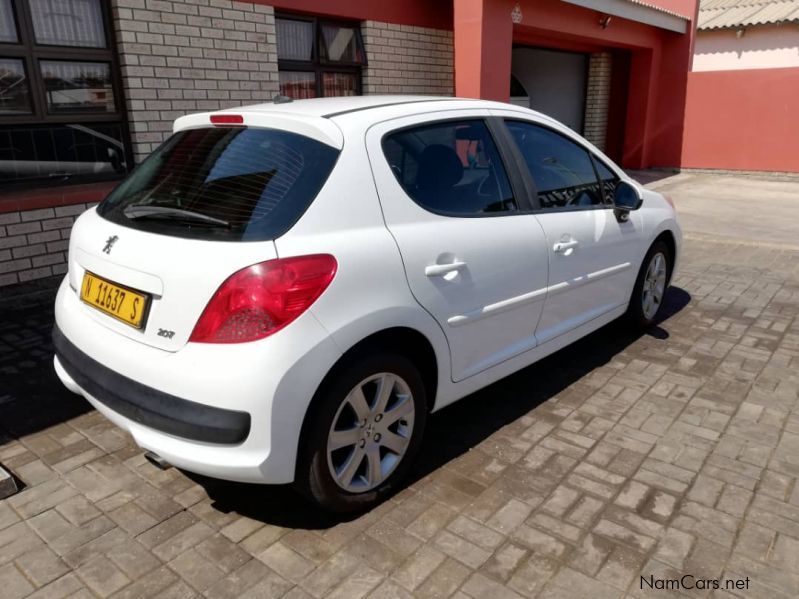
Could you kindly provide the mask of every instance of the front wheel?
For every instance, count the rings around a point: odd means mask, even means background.
[[[426,418],[425,388],[417,368],[402,355],[371,355],[343,369],[322,390],[311,414],[298,466],[296,484],[302,492],[323,508],[333,511],[346,512],[365,510],[377,504],[392,492],[407,470],[420,445]]]
[[[663,304],[672,268],[670,251],[665,243],[658,241],[652,245],[643,262],[636,281],[628,309],[627,314],[628,319],[631,323],[640,327],[646,327],[653,324]]]

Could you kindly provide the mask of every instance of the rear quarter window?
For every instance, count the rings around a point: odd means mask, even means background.
[[[396,179],[407,195],[417,204],[428,211],[445,216],[466,217],[503,215],[516,211],[517,207],[510,183],[498,150],[486,125],[482,120],[453,120],[426,124],[398,130],[384,137],[382,143],[383,152]]]
[[[173,236],[231,241],[259,241],[277,238],[290,229],[311,204],[331,172],[339,153],[336,149],[302,135],[273,129],[251,128],[205,128],[177,132],[151,155],[100,205],[98,211],[101,216],[124,226]]]

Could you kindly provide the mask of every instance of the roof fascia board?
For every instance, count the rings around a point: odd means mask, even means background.
[[[642,23],[681,34],[688,32],[688,19],[677,15],[664,12],[655,8],[639,4],[631,0],[562,0],[568,3],[597,11],[606,14]]]

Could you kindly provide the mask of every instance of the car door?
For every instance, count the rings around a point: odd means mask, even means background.
[[[546,342],[628,302],[635,277],[634,265],[641,240],[641,217],[635,213],[626,221],[617,220],[612,203],[612,195],[619,176],[584,145],[566,134],[539,123],[517,119],[505,119],[507,129],[527,167],[537,192],[537,218],[545,234],[549,264],[548,292],[536,331],[537,343]]]
[[[536,346],[534,333],[546,293],[547,261],[544,234],[528,204],[519,204],[518,171],[509,171],[482,111],[460,110],[397,119],[372,126],[366,135],[367,147],[386,223],[399,248],[410,288],[418,303],[436,319],[447,337],[451,355],[452,380],[460,381]]]

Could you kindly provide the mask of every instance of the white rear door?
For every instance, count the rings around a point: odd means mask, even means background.
[[[547,280],[547,255],[544,235],[533,213],[521,212],[499,150],[481,111],[460,110],[426,114],[422,123],[418,115],[374,125],[367,133],[367,147],[386,223],[400,248],[410,289],[419,303],[439,322],[450,344],[453,380],[460,381],[536,346],[534,331],[542,309]]]

